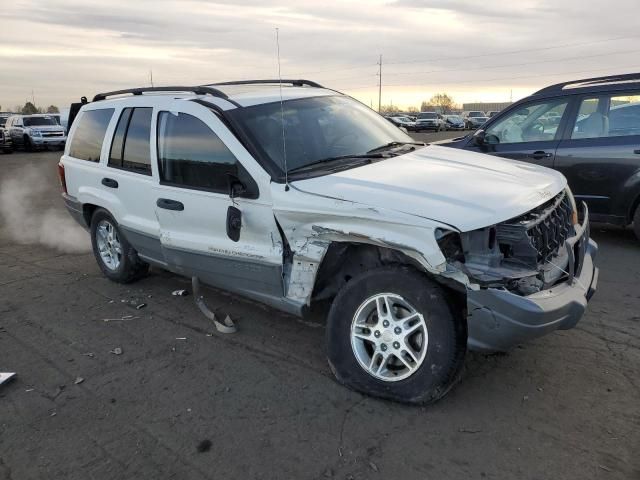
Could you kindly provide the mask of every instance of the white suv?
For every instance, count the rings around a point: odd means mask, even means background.
[[[100,94],[80,109],[59,167],[65,201],[72,215],[90,231],[97,264],[108,278],[121,283],[138,279],[153,265],[258,300],[286,312],[301,316],[313,301],[331,299],[326,334],[329,363],[339,381],[362,392],[406,402],[429,403],[445,395],[458,378],[467,347],[485,351],[505,350],[522,341],[577,324],[595,288],[598,271],[593,262],[597,247],[589,238],[588,212],[577,207],[563,175],[552,170],[465,151],[417,143],[388,121],[354,99],[307,80],[235,82],[205,86],[138,89]]]
[[[32,115],[13,115],[8,118],[5,127],[9,134],[13,143],[14,149],[18,144],[28,151],[44,147],[57,147],[61,149],[65,144],[66,140],[66,136],[64,128],[60,126],[56,120],[52,115],[44,114],[36,114]]]

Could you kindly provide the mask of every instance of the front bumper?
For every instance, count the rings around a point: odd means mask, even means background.
[[[58,146],[66,144],[66,136],[46,137],[31,136],[30,139],[34,145],[54,145]]]
[[[585,216],[583,224],[577,228],[576,235],[568,239],[565,244],[570,256],[568,278],[566,282],[528,296],[520,296],[503,289],[488,288],[475,291],[468,291],[467,298],[468,315],[467,319],[468,333],[468,346],[470,350],[485,351],[505,351],[516,345],[559,329],[570,329],[576,325],[584,313],[588,302],[596,290],[599,271],[594,262],[598,248],[596,242],[590,239],[588,212],[585,205]]]

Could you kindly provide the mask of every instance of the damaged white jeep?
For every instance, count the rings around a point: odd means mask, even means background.
[[[326,331],[328,362],[339,381],[359,391],[404,402],[430,403],[445,395],[459,377],[466,350],[499,351],[558,329],[569,329],[579,321],[596,286],[598,271],[593,262],[598,246],[590,239],[586,205],[577,206],[563,176],[556,171],[485,155],[418,143],[373,111],[349,97],[305,80],[263,80],[190,87],[141,88],[101,94],[81,106],[59,167],[66,205],[73,216],[90,230],[95,256],[103,273],[114,281],[129,282],[140,278],[153,265],[256,300],[301,317],[313,301],[331,300]]]

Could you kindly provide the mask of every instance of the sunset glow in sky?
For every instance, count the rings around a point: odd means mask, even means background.
[[[312,79],[334,89],[342,90],[375,107],[378,101],[378,55],[383,54],[383,104],[417,106],[436,92],[448,92],[457,101],[505,101],[522,97],[547,84],[576,78],[639,71],[637,0],[620,0],[597,4],[580,0],[485,0],[481,2],[460,0],[400,0],[308,1],[285,2],[274,0],[240,2],[196,0],[179,1],[15,0],[0,8],[0,104],[3,111],[22,104],[34,94],[37,106],[55,105],[64,106],[82,96],[120,88],[149,85],[151,69],[155,85],[199,84],[238,79],[277,77],[275,27],[279,28],[283,77]]]

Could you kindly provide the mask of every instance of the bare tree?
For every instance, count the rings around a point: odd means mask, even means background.
[[[452,97],[445,93],[437,93],[430,98],[429,104],[439,109],[441,113],[449,113],[454,109],[455,103]]]
[[[26,102],[24,106],[24,107],[21,108],[21,113],[25,115],[29,115],[38,113],[38,110],[35,105],[31,102]]]
[[[382,105],[380,108],[380,113],[383,114],[389,114],[396,113],[399,111],[397,106],[391,105]]]
[[[59,109],[58,107],[54,105],[51,105],[46,109],[46,113],[52,113],[50,114],[56,113],[60,113]]]

